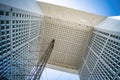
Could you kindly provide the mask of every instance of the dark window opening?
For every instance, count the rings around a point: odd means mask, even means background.
[[[9,12],[6,12],[6,16],[9,16]]]
[[[16,17],[18,17],[18,13],[17,12]]]
[[[9,29],[9,26],[6,26],[6,29]]]
[[[13,13],[13,16],[15,16],[15,13]]]
[[[2,11],[0,11],[0,15],[4,15],[4,12]]]
[[[1,21],[1,24],[4,24],[4,21]]]
[[[6,24],[9,24],[9,21],[6,21]]]
[[[4,30],[5,28],[5,26],[1,26],[1,30]]]
[[[2,37],[2,40],[6,39],[4,38],[6,37]]]
[[[3,35],[6,33],[4,32],[0,33]]]
[[[9,34],[9,31],[5,32],[8,34]]]

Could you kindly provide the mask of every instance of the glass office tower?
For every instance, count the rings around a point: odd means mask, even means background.
[[[31,75],[35,72],[35,69],[37,65],[39,54],[39,40],[38,42],[40,35],[41,15],[31,10],[32,11],[26,10],[30,8],[28,5],[29,3],[33,8],[35,2],[32,0],[27,0],[27,3],[23,0],[18,1],[16,0],[6,0],[4,1],[0,1],[0,80],[24,80],[28,78],[29,79]],[[30,4],[28,1],[31,1]],[[15,2],[16,5],[14,5]],[[22,7],[24,7],[24,9],[22,8]],[[21,6],[19,5],[22,4]],[[23,6],[28,6],[26,7]],[[21,8],[17,8],[20,7],[21,7]],[[13,4],[11,4],[12,2]],[[8,2],[5,2],[6,1]],[[4,4],[5,3],[7,4]],[[10,6],[11,5],[13,6]]]
[[[80,75],[80,80],[120,80],[120,21],[118,20],[111,19],[100,16],[93,14],[68,8],[48,4],[34,1],[35,0],[0,0],[0,80],[39,80],[41,74],[48,60],[48,64],[55,65],[59,67],[52,67],[55,69],[62,70],[67,72],[76,73]],[[54,40],[51,42],[55,42],[55,46],[53,44],[51,49],[49,49],[48,45],[49,45],[52,39]],[[49,60],[48,59],[50,55],[44,53],[50,53],[48,52],[52,52],[52,54]],[[41,10],[41,8],[44,13],[44,16],[41,11]],[[41,25],[43,29],[41,34]],[[93,27],[97,24],[96,28]],[[80,70],[78,71],[79,67],[80,65]],[[91,32],[92,34],[93,32],[92,37],[91,36]],[[56,48],[53,49],[53,46]],[[68,14],[69,11],[69,16]],[[83,65],[82,63],[83,60]],[[41,71],[39,70],[42,69]],[[35,75],[38,74],[37,76]]]
[[[90,42],[88,46],[87,55],[87,56],[84,60],[84,64],[82,70],[80,72],[80,77],[81,79],[79,80],[120,80],[120,22],[119,20],[109,19],[109,18],[107,19],[101,23],[96,26],[97,28],[94,29],[92,37]]]

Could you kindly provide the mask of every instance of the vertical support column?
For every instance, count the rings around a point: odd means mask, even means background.
[[[55,41],[54,38],[46,50],[41,60],[39,60],[39,62],[37,64],[37,71],[34,76],[31,80],[39,80],[45,67],[48,60],[50,56],[54,46]]]

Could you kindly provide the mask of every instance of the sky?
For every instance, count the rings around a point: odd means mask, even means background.
[[[75,9],[84,11],[100,15],[107,16],[107,17],[114,16],[120,16],[120,0],[38,0],[40,1],[54,4],[63,6]]]
[[[47,2],[45,3],[50,3],[66,7],[75,9],[88,12],[93,13],[95,14],[104,16],[116,19],[119,19],[120,21],[120,0],[39,0],[37,1]],[[67,73],[55,70],[47,68],[45,68],[45,69],[40,80],[79,80],[79,76],[74,74]]]
[[[54,69],[46,68],[45,68],[42,75],[40,80],[79,80],[79,76],[77,75],[64,72],[55,70]]]

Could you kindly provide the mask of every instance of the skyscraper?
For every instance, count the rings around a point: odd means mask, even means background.
[[[119,31],[120,27],[119,28],[120,24],[120,21],[118,20],[116,20],[108,18],[108,19],[105,20],[95,27],[98,27],[94,29],[92,37],[90,42],[89,43],[88,48],[86,54],[87,52],[87,56],[84,59],[84,64],[81,70],[80,71],[80,76],[81,80],[120,80],[120,37],[119,33],[120,35],[120,29]]]
[[[12,1],[6,0],[2,0],[4,1],[0,1],[0,80],[23,80],[30,76],[31,74],[32,76],[33,70],[34,72],[37,65],[39,54],[39,45],[40,32],[41,18],[41,14],[40,10],[32,10],[32,7],[37,8],[35,4],[36,2],[32,0],[25,0],[27,1],[21,0],[20,1],[14,0],[10,0]],[[31,7],[29,6],[34,5]]]
[[[14,0],[1,0],[0,5],[0,79],[7,80],[39,80],[41,74],[45,66],[58,70],[64,71],[80,75],[80,80],[120,80],[120,26],[120,21],[89,13],[72,9],[59,6],[40,2],[37,2],[33,0],[22,0],[18,1]],[[47,66],[46,64],[47,61]]]

